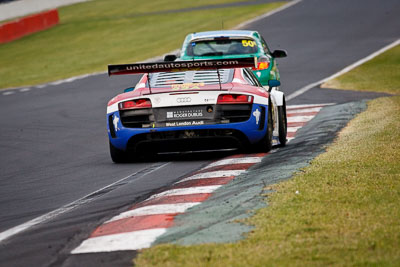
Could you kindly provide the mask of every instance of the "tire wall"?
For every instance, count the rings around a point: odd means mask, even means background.
[[[0,44],[10,42],[21,38],[27,35],[33,34],[33,33],[47,29],[56,25],[59,23],[59,18],[58,11],[55,9],[47,11],[25,17],[9,22],[0,25]]]

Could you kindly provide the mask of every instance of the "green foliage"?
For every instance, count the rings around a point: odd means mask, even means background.
[[[336,79],[331,80],[322,85],[323,88],[332,88],[352,90],[382,92],[395,94],[399,94],[400,90],[400,44],[394,48],[380,55],[373,60],[366,63],[352,71],[341,76]]]

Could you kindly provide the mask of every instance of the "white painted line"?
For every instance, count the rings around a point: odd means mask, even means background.
[[[288,101],[298,96],[319,85],[327,81],[335,78],[343,74],[348,72],[366,62],[372,59],[390,49],[400,44],[400,38],[392,43],[386,46],[375,52],[364,58],[359,60],[343,69],[336,73],[328,77],[316,82],[310,84],[294,92],[288,96],[286,97],[286,101]]]
[[[245,157],[243,158],[238,158],[226,159],[215,162],[210,164],[203,168],[202,168],[203,170],[206,169],[218,166],[227,165],[241,164],[254,163],[260,163],[263,157]]]
[[[51,85],[59,85],[65,83],[74,81],[89,77],[104,74],[108,73],[106,72],[96,72],[94,73],[86,74],[72,77],[64,79],[51,82],[43,84],[35,85],[30,87],[35,88],[39,89],[47,87]],[[19,90],[22,88],[20,87],[16,87],[12,88],[6,88],[3,90]]]
[[[31,90],[31,88],[23,88],[18,91],[22,92],[27,92]]]
[[[303,0],[295,0],[297,1],[292,1],[278,8],[266,13],[255,18],[249,20],[240,24],[233,29],[241,29],[246,27],[250,24],[262,19],[282,11],[302,1]]]
[[[204,186],[185,188],[173,189],[162,192],[163,193],[156,194],[146,199],[146,201],[160,197],[168,196],[183,195],[197,194],[204,193],[211,193],[220,187],[222,186],[220,185],[216,185],[212,186]]]
[[[64,80],[60,80],[53,82],[49,83],[49,85],[59,85],[63,83],[66,83],[67,81],[67,79],[62,79]]]
[[[12,91],[9,91],[1,93],[5,96],[14,94],[14,92]]]
[[[324,103],[322,104],[310,104],[294,105],[289,105],[286,107],[287,111],[289,111],[306,108],[321,107],[323,107],[331,105],[335,105],[337,103]]]
[[[321,107],[317,107],[313,108],[308,108],[292,110],[287,110],[287,114],[289,115],[292,114],[305,113],[314,112],[318,112],[323,108]]]
[[[311,119],[315,117],[316,116],[298,116],[294,117],[287,117],[287,121],[288,123],[297,122],[307,122],[311,120]]]
[[[131,250],[136,250],[150,247],[153,242],[160,236],[166,232],[166,228],[160,228],[158,229],[153,229],[130,232],[96,237],[90,238],[82,242],[80,246],[71,251],[72,254],[93,253],[104,252],[120,251]]]
[[[246,172],[246,170],[228,170],[226,171],[219,171],[209,172],[199,173],[186,178],[177,182],[178,183],[197,179],[201,179],[217,177],[222,177],[237,176],[244,172]]]
[[[301,128],[303,127],[287,127],[287,131],[288,133],[291,132],[295,133],[296,132]]]
[[[0,233],[0,243],[5,240],[36,225],[43,223],[71,210],[80,206],[91,202],[98,197],[99,193],[103,191],[113,187],[113,186],[118,184],[143,171],[144,170],[140,170],[125,177],[113,183],[91,193],[83,197],[60,208],[40,216],[22,224],[18,225]],[[170,163],[166,163],[145,173],[144,176],[161,168],[169,164]]]
[[[59,84],[71,82],[85,78],[96,75],[104,74],[108,72],[95,72],[97,73],[85,74],[81,75],[64,79],[52,82],[47,85],[59,85]]]
[[[166,214],[183,213],[188,209],[201,203],[202,202],[191,202],[187,203],[164,204],[146,206],[124,212],[116,216],[105,222],[106,223],[131,217],[137,216],[141,216],[161,214]]]

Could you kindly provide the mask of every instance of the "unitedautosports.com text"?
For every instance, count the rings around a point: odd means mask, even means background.
[[[130,71],[137,70],[142,70],[163,69],[171,69],[190,68],[211,67],[226,66],[233,65],[237,65],[240,63],[236,60],[230,60],[228,61],[203,61],[181,62],[176,62],[162,63],[144,64],[130,65],[126,67],[126,70]]]

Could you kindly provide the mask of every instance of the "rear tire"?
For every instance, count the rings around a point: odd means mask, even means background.
[[[278,111],[279,129],[279,138],[280,146],[285,146],[287,141],[287,123],[286,106],[284,102],[283,106],[278,107]]]
[[[264,152],[262,153],[268,152],[272,149],[273,129],[272,110],[271,102],[270,104],[269,102],[268,113],[267,126],[267,130],[265,135],[262,140],[257,143],[253,146],[253,151],[256,152]]]
[[[269,152],[272,148],[273,132],[273,125],[272,112],[271,101],[269,104],[268,112],[267,131],[267,132],[262,142],[263,142],[264,150],[265,152]]]
[[[116,163],[125,163],[129,161],[129,155],[127,152],[120,150],[116,148],[109,142],[110,155],[113,162]]]

